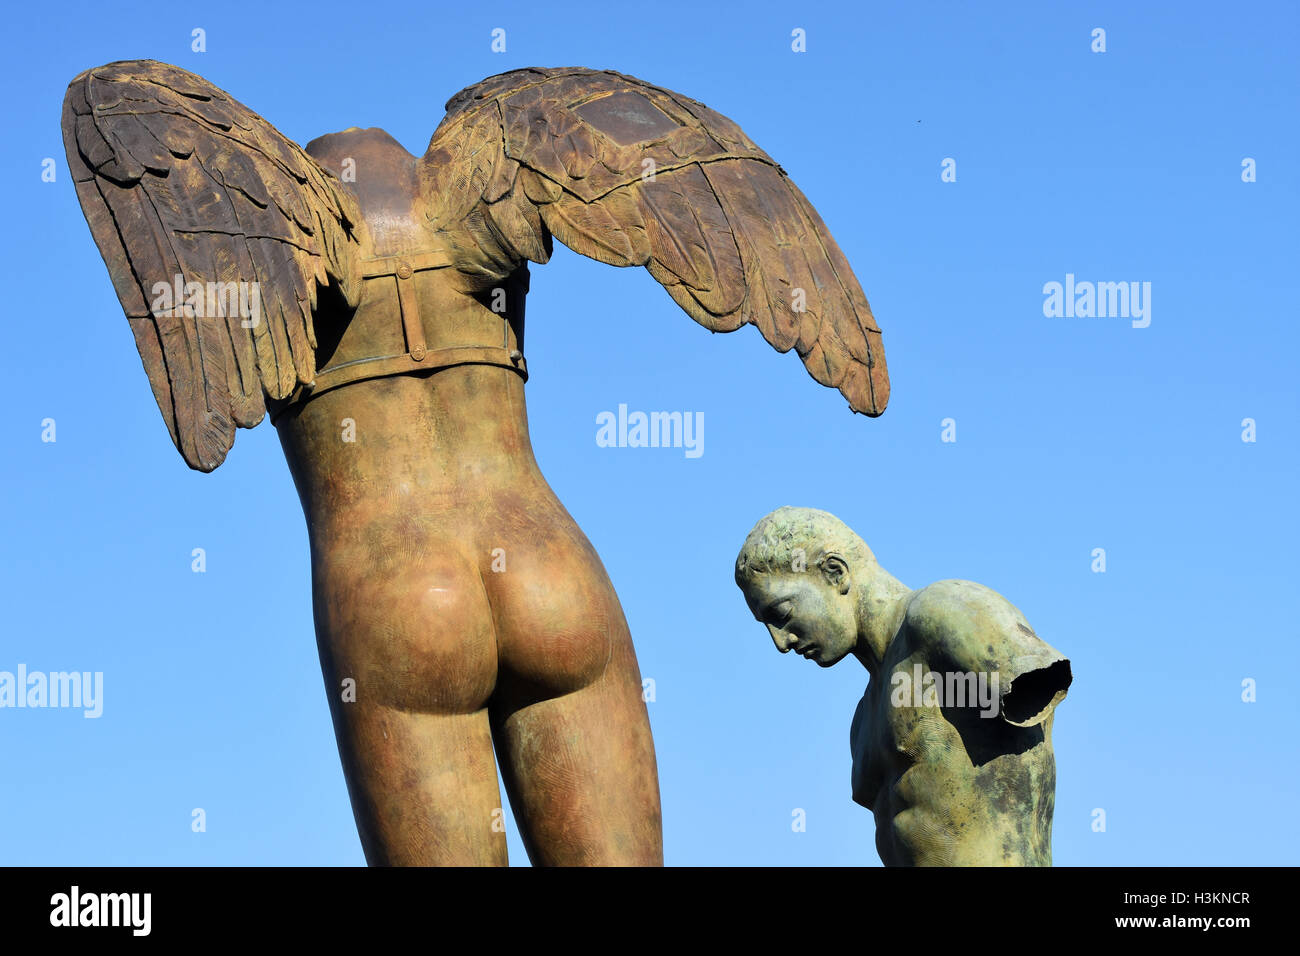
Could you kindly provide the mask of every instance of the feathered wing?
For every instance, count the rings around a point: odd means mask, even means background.
[[[79,199],[129,322],[158,404],[175,444],[191,468],[209,472],[223,461],[234,440],[235,427],[254,427],[265,414],[264,394],[278,400],[316,377],[313,317],[319,289],[334,284],[352,307],[360,294],[357,230],[362,222],[355,198],[313,159],[257,115],[202,78],[174,66],[152,61],[117,62],[85,72],[72,81],[65,97],[62,122],[66,153]],[[184,299],[176,300],[177,276]]]
[[[450,240],[469,285],[480,288],[501,280],[525,259],[542,264],[549,259],[552,235],[579,253],[616,266],[644,266],[690,316],[714,332],[729,332],[749,322],[781,353],[794,347],[816,381],[841,390],[853,410],[876,417],[888,403],[889,383],[880,331],[850,266],[816,211],[782,169],[730,120],[694,100],[618,73],[571,68],[519,70],[489,78],[453,97],[421,163],[431,224]]]

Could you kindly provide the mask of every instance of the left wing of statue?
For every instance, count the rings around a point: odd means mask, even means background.
[[[484,80],[453,97],[421,163],[421,183],[431,224],[451,245],[469,288],[482,289],[502,280],[524,261],[548,262],[552,235],[580,254],[617,266],[644,266],[692,318],[714,332],[728,332],[752,323],[779,352],[794,348],[815,380],[841,391],[854,411],[877,417],[888,404],[889,382],[881,336],[859,282],[819,215],[782,169],[730,120],[698,102],[619,73],[570,68],[517,70]]]
[[[169,63],[123,60],[83,72],[69,84],[61,118],[68,164],[80,203],[130,324],[156,400],[176,446],[191,468],[209,472],[221,464],[234,441],[236,427],[254,427],[265,415],[265,398],[280,399],[316,376],[314,318],[321,289],[336,285],[349,306],[357,305],[361,288],[359,261],[361,212],[349,189],[261,117],[206,80]]]

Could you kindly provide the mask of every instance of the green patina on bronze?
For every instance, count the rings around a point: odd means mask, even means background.
[[[785,507],[766,515],[748,535],[736,562],[735,577],[755,618],[765,624],[778,651],[793,651],[827,668],[852,654],[871,676],[851,723],[852,797],[875,814],[877,851],[886,866],[965,865],[1050,866],[1055,784],[1055,765],[1051,734],[1055,707],[1065,697],[1072,678],[1069,661],[1037,636],[1018,610],[996,592],[970,581],[945,580],[913,592],[882,568],[864,541],[834,515],[813,509]]]

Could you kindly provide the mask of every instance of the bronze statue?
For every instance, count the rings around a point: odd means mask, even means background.
[[[781,169],[730,120],[690,99],[621,74],[576,68],[519,70],[490,78],[453,97],[424,157],[416,159],[381,129],[349,129],[297,147],[249,109],[201,78],[169,64],[136,60],[89,70],[71,82],[62,111],[65,145],[80,202],[123,305],[163,418],[189,467],[208,472],[224,461],[238,427],[255,427],[269,409],[301,499],[310,535],[316,633],[344,771],[367,860],[373,864],[500,864],[507,860],[493,748],[530,858],[544,864],[662,863],[658,776],[637,661],[619,601],[594,550],[550,489],[533,459],[525,411],[524,308],[529,262],[546,263],[555,237],[578,252],[614,266],[645,266],[689,315],[714,333],[752,324],[781,352],[794,347],[816,381],[840,389],[855,411],[878,416],[888,400],[888,379],[878,327],[851,269],[816,212]]]
[[[748,535],[735,564],[735,577],[755,618],[765,625],[779,652],[794,652],[827,668],[853,654],[871,677],[851,723],[852,799],[875,813],[877,851],[885,865],[1050,866],[1051,828],[1055,790],[1055,765],[1051,733],[1055,708],[1065,697],[1072,678],[1069,661],[1035,634],[1018,610],[994,591],[969,581],[945,580],[913,592],[881,568],[864,541],[834,515],[812,509],[783,507],[764,517]]]

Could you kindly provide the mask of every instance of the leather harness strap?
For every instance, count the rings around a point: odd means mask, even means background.
[[[396,278],[400,310],[407,352],[416,363],[422,361],[427,353],[423,327],[419,315],[417,298],[411,280],[415,272],[441,268],[451,265],[449,258],[438,252],[409,257],[387,257],[364,260],[362,264],[362,276],[367,279],[392,276]]]
[[[446,253],[436,252],[362,260],[363,279],[395,277],[406,350],[405,354],[359,359],[319,371],[312,383],[299,386],[289,397],[283,406],[272,413],[272,423],[290,406],[336,388],[362,380],[470,364],[493,365],[515,370],[526,382],[528,377],[526,363],[520,351],[502,346],[462,346],[428,349],[419,312],[417,295],[411,280],[416,272],[444,268],[452,263]]]
[[[416,359],[410,354],[362,359],[336,366],[317,374],[314,385],[299,388],[303,394],[292,399],[314,397],[327,391],[358,381],[425,370],[431,370],[463,365],[478,364],[499,366],[516,370],[526,381],[527,377],[526,363],[518,351],[496,346],[465,346],[443,348],[426,351],[423,359]]]

